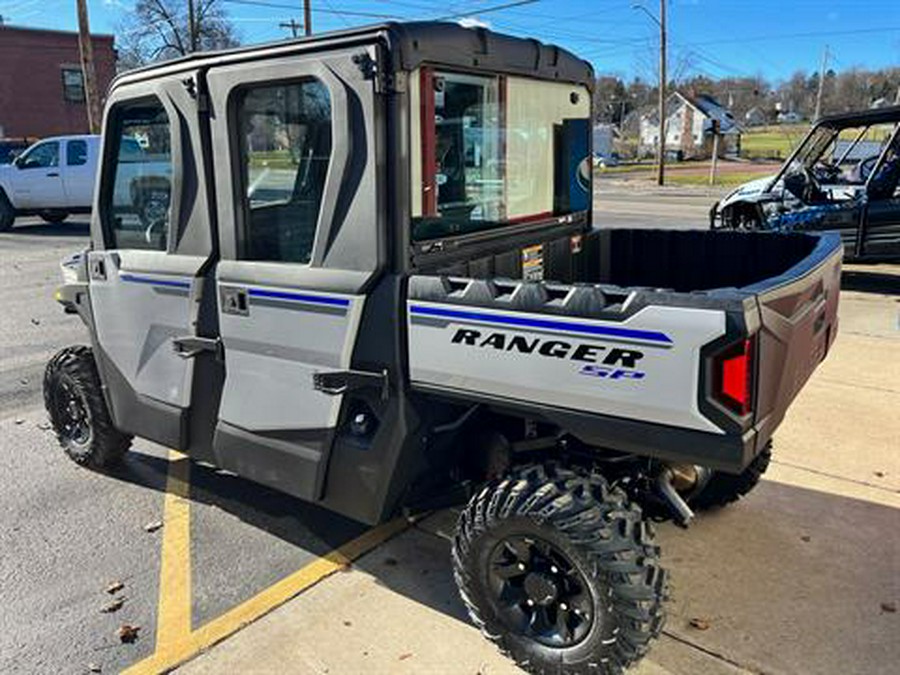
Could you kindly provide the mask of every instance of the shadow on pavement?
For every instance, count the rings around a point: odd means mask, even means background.
[[[844,270],[841,279],[841,289],[846,290],[891,295],[900,295],[900,275],[876,271]]]
[[[663,563],[672,575],[672,595],[666,632],[706,653],[720,654],[754,672],[804,672],[837,675],[853,672],[891,672],[900,658],[900,644],[888,637],[896,632],[898,619],[894,609],[900,587],[897,575],[898,553],[895,535],[900,512],[892,507],[765,480],[751,496],[732,506],[700,515],[687,532],[668,522],[657,527]],[[433,537],[426,542],[421,535],[403,535],[353,564],[376,578],[382,586],[455,619],[468,621],[453,581],[448,541]],[[698,617],[709,622],[709,629],[702,631],[690,626],[690,620]],[[675,664],[661,663],[675,675],[695,675]],[[648,660],[655,661],[652,648]]]
[[[687,532],[667,523],[657,526],[664,563],[673,576],[673,595],[666,632],[704,651],[719,654],[755,672],[812,672],[837,675],[852,672],[890,672],[900,657],[900,643],[886,638],[897,630],[896,604],[898,593],[896,529],[900,513],[890,506],[765,480],[752,495],[733,506],[702,514]],[[219,507],[250,525],[320,556],[365,530],[364,526],[292,497],[195,463],[192,467],[192,501]],[[354,562],[354,568],[372,575],[379,585],[453,619],[467,621],[453,581],[448,541],[414,527]],[[109,473],[113,478],[164,491],[168,463],[166,459],[134,451],[120,468]],[[709,630],[692,629],[689,621],[698,616],[709,622]]]
[[[35,223],[27,223],[23,224],[17,223],[9,230],[5,234],[11,235],[22,234],[20,235],[64,237],[66,236],[77,237],[86,237],[90,235],[90,224],[89,220],[77,219],[79,220],[67,220],[62,223],[54,224],[41,222]]]
[[[317,556],[326,554],[369,529],[362,524],[299,499],[203,464],[191,462],[191,501],[216,507],[252,526]],[[120,466],[105,472],[111,477],[165,493],[168,464],[167,458],[131,450]]]

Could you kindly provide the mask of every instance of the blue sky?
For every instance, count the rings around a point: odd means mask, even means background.
[[[834,68],[900,66],[900,0],[669,0],[670,50],[670,71],[681,75],[704,74],[716,77],[731,75],[762,76],[775,80],[786,78],[799,69],[816,70],[826,44],[833,55],[829,65]],[[598,73],[654,79],[658,27],[645,14],[632,8],[633,0],[545,0],[493,12],[478,12],[512,0],[468,0],[437,2],[423,0],[313,0],[313,29],[319,31],[378,21],[375,17],[357,16],[354,12],[414,19],[434,18],[452,15],[475,18],[500,31],[532,36],[563,46],[592,61]],[[302,17],[302,0],[222,0],[245,44],[281,39],[290,33],[277,24]],[[74,30],[76,26],[75,0],[0,0],[0,12],[9,24]],[[93,32],[115,33],[132,4],[131,0],[88,0]],[[656,15],[658,0],[645,0],[645,6]]]

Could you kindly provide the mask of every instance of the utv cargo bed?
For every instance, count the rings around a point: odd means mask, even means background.
[[[592,445],[740,472],[766,444],[794,397],[826,353],[835,333],[841,252],[838,236],[648,230],[597,230],[458,263],[410,278],[408,304],[410,377],[414,389],[509,408],[557,424]]]

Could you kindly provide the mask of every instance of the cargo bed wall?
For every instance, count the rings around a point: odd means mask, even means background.
[[[479,279],[495,278],[545,280],[566,283],[602,283],[625,287],[663,288],[680,292],[689,292],[750,285],[781,274],[811,253],[816,244],[815,238],[800,234],[651,230],[593,230],[587,233],[536,241],[529,245],[489,253],[465,260],[422,271],[439,275]]]

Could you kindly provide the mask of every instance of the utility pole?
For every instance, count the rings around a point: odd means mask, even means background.
[[[88,125],[91,134],[99,134],[102,115],[99,95],[97,89],[94,61],[86,0],[76,0],[79,29],[79,48],[84,86]]]
[[[306,36],[310,36],[312,33],[311,4],[311,0],[304,0],[304,31]]]
[[[658,170],[657,181],[659,186],[664,186],[665,170],[666,115],[666,89],[667,79],[666,66],[667,62],[666,55],[666,0],[660,0],[660,17],[659,21],[660,31],[660,66],[658,111],[660,123],[660,141],[658,151]]]
[[[815,111],[814,120],[818,120],[821,114],[822,101],[824,85],[825,72],[829,55],[829,48],[827,44],[823,52],[820,70],[819,77]]]
[[[666,82],[667,78],[666,69],[666,44],[667,40],[666,21],[666,0],[660,0],[660,14],[658,19],[644,6],[640,4],[633,4],[632,8],[643,12],[659,26],[660,34],[659,69],[658,102],[659,132],[657,154],[657,166],[658,170],[657,181],[660,186],[664,185],[665,163],[666,119]]]
[[[190,53],[196,52],[198,47],[198,41],[197,37],[198,33],[197,26],[197,22],[195,13],[194,0],[188,0],[188,19],[189,37]]]
[[[720,125],[719,120],[713,119],[712,124],[713,142],[711,164],[710,168],[709,185],[714,185],[716,180],[717,170],[717,163],[719,151]]]
[[[279,23],[279,27],[282,28],[290,29],[292,33],[293,38],[297,38],[299,29],[301,28],[301,24],[295,21],[295,19],[291,18],[290,22],[285,22]]]

